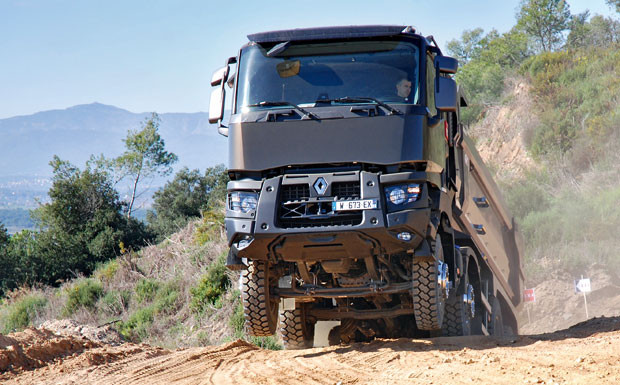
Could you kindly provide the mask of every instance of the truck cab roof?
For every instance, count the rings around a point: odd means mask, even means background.
[[[368,25],[366,26],[336,26],[312,28],[304,28],[263,32],[249,35],[247,36],[250,41],[260,44],[263,43],[273,43],[289,41],[302,41],[315,40],[356,38],[386,36],[394,36],[403,34],[407,34],[411,35],[415,33],[415,29],[409,26],[395,25]]]

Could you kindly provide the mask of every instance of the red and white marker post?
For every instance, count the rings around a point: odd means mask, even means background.
[[[528,319],[528,323],[531,323],[531,319],[529,306],[528,303],[535,303],[536,301],[535,290],[536,289],[533,288],[529,289],[524,289],[523,296],[523,298],[527,312]]]

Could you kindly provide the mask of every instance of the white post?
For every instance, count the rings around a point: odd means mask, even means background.
[[[586,320],[590,319],[589,318],[587,303],[586,292],[584,291],[586,290],[582,291],[583,295],[585,308],[586,316]],[[583,279],[583,275],[582,274],[581,279]]]
[[[529,306],[530,308],[529,304],[527,304],[525,305],[527,312],[528,320],[528,324],[531,323],[530,311]]]

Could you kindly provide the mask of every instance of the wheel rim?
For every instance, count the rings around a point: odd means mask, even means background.
[[[465,292],[463,295],[463,301],[465,305],[466,312],[467,318],[471,319],[475,317],[475,301],[474,290],[473,286],[468,283],[467,283]]]

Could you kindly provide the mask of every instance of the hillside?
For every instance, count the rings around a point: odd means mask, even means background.
[[[149,246],[137,252],[128,252],[96,269],[90,278],[80,277],[64,283],[57,288],[45,287],[14,291],[4,300],[0,310],[0,333],[7,333],[31,323],[37,325],[49,320],[69,318],[81,324],[96,325],[109,324],[127,340],[149,343],[166,347],[199,346],[206,344],[217,344],[243,335],[242,326],[230,321],[234,313],[239,319],[239,293],[231,284],[239,279],[223,267],[226,243],[223,237],[222,222],[205,219],[191,222],[184,228],[158,245]]]

